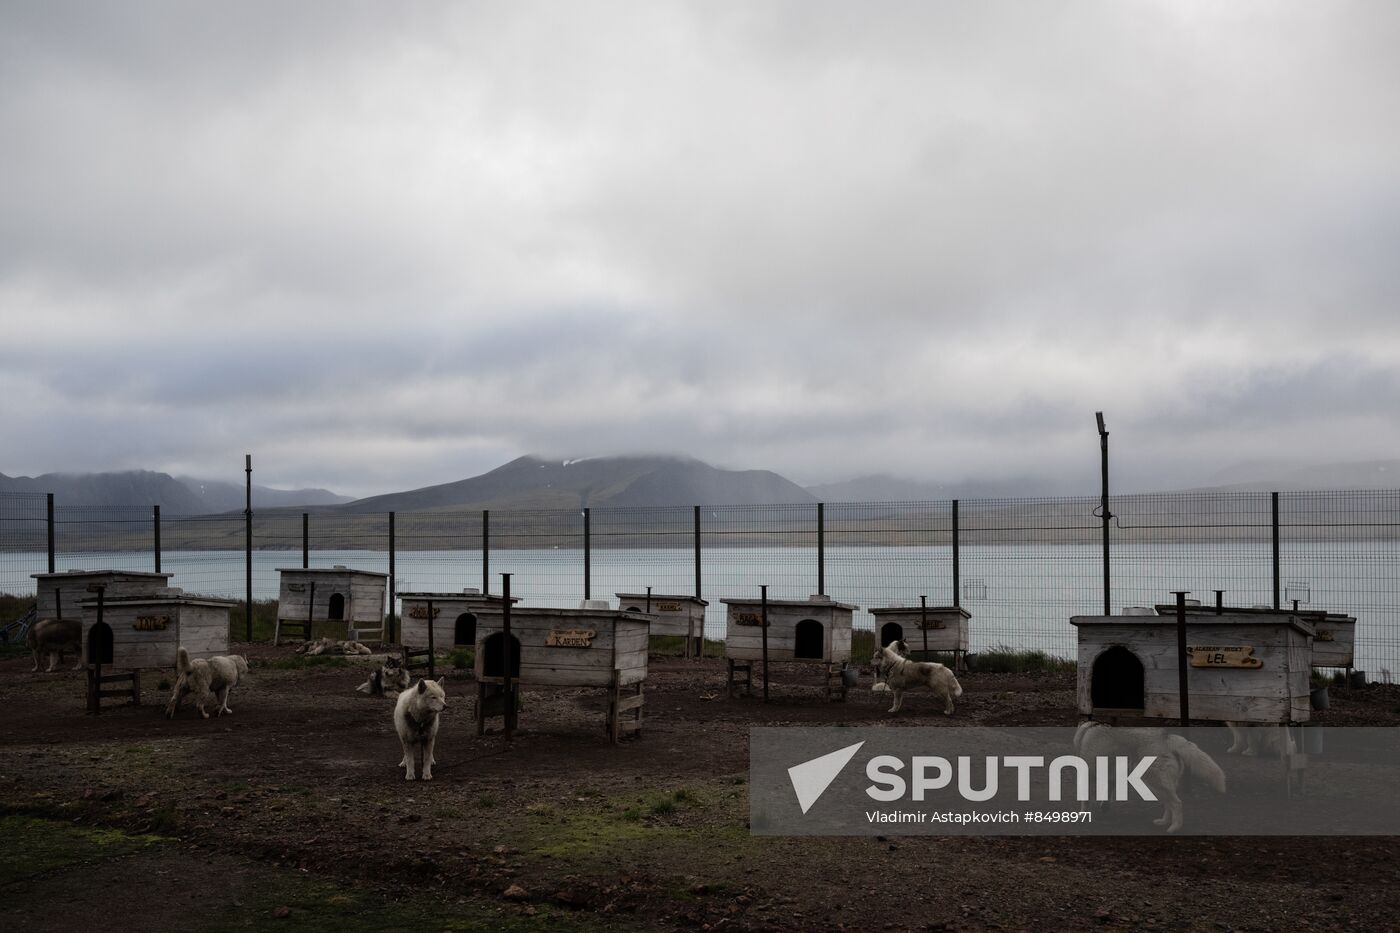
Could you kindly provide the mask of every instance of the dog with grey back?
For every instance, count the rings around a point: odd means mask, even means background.
[[[446,709],[446,697],[443,685],[445,678],[440,678],[436,681],[420,679],[414,688],[406,689],[399,694],[393,714],[393,721],[402,745],[403,755],[400,766],[405,768],[405,780],[413,780],[421,774],[421,780],[432,780],[432,768],[435,763],[433,752],[441,713]],[[421,759],[421,770],[417,763]]]
[[[216,715],[233,714],[227,702],[230,691],[248,671],[247,660],[241,655],[218,656],[205,659],[191,659],[186,649],[182,646],[177,649],[176,681],[165,712],[167,718],[172,718],[181,700],[187,696],[192,697],[203,718],[209,718],[207,707],[211,700],[217,701]]]
[[[1187,775],[1203,780],[1219,793],[1226,793],[1226,776],[1214,760],[1194,743],[1183,737],[1158,728],[1120,728],[1093,721],[1085,721],[1076,729],[1073,748],[1085,759],[1124,756],[1138,759],[1150,756],[1156,758],[1143,774],[1142,781],[1164,806],[1163,815],[1152,822],[1170,832],[1177,832],[1184,825],[1184,807],[1181,794]]]
[[[963,691],[952,671],[940,663],[912,661],[908,657],[908,645],[897,640],[882,648],[877,648],[872,659],[876,681],[871,690],[876,693],[892,692],[893,702],[888,712],[895,713],[900,710],[904,693],[911,689],[926,687],[944,702],[944,715],[951,715],[954,709],[954,699],[961,696]]]
[[[1240,753],[1247,757],[1257,756],[1262,752],[1285,757],[1293,755],[1296,751],[1296,746],[1285,724],[1226,722],[1232,742],[1225,752],[1229,754]]]
[[[356,688],[357,692],[380,697],[390,694],[396,695],[407,688],[411,682],[411,677],[407,669],[403,667],[398,657],[391,655],[371,671],[366,681]]]
[[[63,653],[70,651],[77,655],[78,661],[73,670],[82,668],[82,655],[81,648],[82,626],[80,621],[51,618],[35,621],[26,634],[26,643],[33,653],[34,663],[32,671],[39,672],[41,656],[48,655],[48,666],[45,672],[53,672],[63,661]]]

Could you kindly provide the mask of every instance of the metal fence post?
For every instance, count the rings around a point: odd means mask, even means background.
[[[389,578],[388,605],[387,634],[386,643],[395,644],[396,599],[396,514],[393,510],[388,513],[389,525],[388,548],[388,568]],[[432,620],[430,616],[429,625],[431,629]]]
[[[953,608],[960,608],[960,534],[959,511],[959,500],[955,499],[952,503],[952,568]]]
[[[1280,531],[1279,508],[1279,493],[1275,491],[1271,493],[1272,552],[1271,556],[1272,576],[1272,605],[1275,610],[1280,609]]]
[[[489,510],[482,510],[482,563],[483,595],[490,595],[490,573],[489,569],[490,561],[490,551]]]
[[[583,553],[583,579],[584,601],[591,598],[591,509],[586,507],[583,510],[583,536],[584,540]]]
[[[702,599],[702,554],[701,521],[701,510],[699,505],[694,505],[693,510],[694,536],[694,571],[695,579],[694,594],[697,599]]]
[[[1104,616],[1111,616],[1110,571],[1110,521],[1112,516],[1109,510],[1109,464],[1108,441],[1109,433],[1105,426],[1102,412],[1097,412],[1096,417],[1101,443],[1101,464],[1102,486],[1101,498],[1102,532],[1103,586]]]
[[[824,503],[818,501],[817,506],[817,562],[818,566],[817,579],[817,593],[825,596],[825,564],[824,541]]]
[[[47,493],[47,569],[49,573],[55,573],[55,505],[53,493]]]
[[[251,454],[245,454],[245,461],[245,585],[246,608],[245,613],[245,640],[251,643],[253,630],[253,546],[251,488]]]
[[[161,573],[161,528],[160,505],[153,505],[153,543],[154,573]]]
[[[309,569],[309,513],[303,512],[302,517],[302,569]]]
[[[1179,711],[1182,726],[1189,725],[1188,668],[1188,655],[1185,599],[1190,591],[1175,591],[1177,624],[1176,628],[1179,696]]]

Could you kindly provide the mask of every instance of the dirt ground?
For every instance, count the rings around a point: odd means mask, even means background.
[[[1400,840],[1392,838],[774,838],[750,836],[747,827],[748,730],[752,725],[885,723],[884,702],[861,687],[844,703],[824,703],[816,676],[778,665],[772,702],[723,696],[723,661],[654,659],[647,685],[647,720],[641,738],[612,746],[604,739],[602,691],[526,690],[520,731],[508,745],[498,732],[476,737],[471,710],[475,690],[464,672],[452,671],[432,783],[405,783],[387,701],[356,694],[370,659],[305,662],[284,649],[253,646],[251,678],[230,699],[236,715],[206,721],[187,708],[169,722],[160,713],[168,694],[148,672],[144,706],[109,706],[98,717],[84,715],[81,673],[32,674],[28,656],[0,658],[0,814],[8,844],[0,866],[0,927],[25,930],[278,929],[395,929],[680,928],[700,930],[1030,930],[1034,929],[1299,930],[1400,928]],[[1010,675],[971,673],[955,717],[939,716],[931,699],[911,696],[899,725],[1075,725],[1072,674]],[[1333,696],[1325,724],[1400,725],[1400,687],[1374,686]]]

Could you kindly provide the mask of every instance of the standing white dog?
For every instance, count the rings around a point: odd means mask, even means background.
[[[1184,806],[1179,793],[1188,773],[1206,782],[1219,793],[1226,793],[1226,776],[1213,759],[1195,744],[1182,736],[1168,733],[1159,728],[1115,728],[1103,723],[1085,721],[1077,728],[1074,737],[1074,749],[1084,758],[1121,756],[1156,757],[1143,776],[1144,782],[1164,807],[1163,816],[1153,821],[1155,825],[1166,827],[1167,832],[1175,832],[1182,827],[1184,820]]]
[[[393,719],[404,752],[400,765],[406,769],[405,780],[415,780],[418,758],[421,752],[421,780],[432,780],[433,752],[441,712],[446,708],[442,677],[436,682],[425,679],[419,681],[414,689],[404,690],[397,699]]]
[[[216,716],[233,712],[227,703],[229,692],[249,670],[246,659],[240,655],[219,656],[192,661],[186,649],[182,646],[177,649],[176,681],[166,709],[166,718],[173,718],[180,700],[187,695],[192,695],[203,718],[209,718],[209,714],[205,708],[211,697],[217,700]]]
[[[874,693],[893,692],[893,703],[888,712],[893,713],[900,711],[904,690],[925,686],[944,699],[944,715],[951,715],[954,709],[954,699],[961,696],[963,691],[952,671],[940,663],[912,661],[903,656],[908,650],[907,645],[901,641],[895,641],[886,647],[877,649],[872,659],[876,681],[872,688]]]

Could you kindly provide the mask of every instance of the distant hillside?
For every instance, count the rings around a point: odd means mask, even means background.
[[[809,486],[805,489],[820,502],[898,502],[941,501],[955,499],[985,499],[1067,495],[1082,493],[1082,489],[1071,490],[1065,485],[1041,478],[1026,477],[995,480],[967,480],[959,482],[943,483],[903,479],[886,475],[871,475],[840,482]]]
[[[815,502],[809,492],[771,471],[727,471],[694,460],[660,457],[609,457],[561,461],[525,456],[479,476],[450,483],[362,499],[341,507],[339,511],[362,512],[409,511],[454,506],[507,509],[539,509],[635,506],[737,505]]]
[[[149,471],[127,471],[123,472],[86,474],[45,474],[35,477],[10,477],[0,473],[0,493],[54,494],[56,505],[65,508],[146,508],[160,504],[163,513],[170,516],[208,514],[243,510],[245,503],[244,487],[231,483],[174,478],[165,473]],[[288,491],[253,485],[254,508],[325,505],[348,502],[349,498],[319,489]]]
[[[269,508],[337,505],[353,501],[353,497],[339,495],[321,488],[282,490],[253,484],[252,497],[254,509]],[[242,510],[245,506],[246,495],[244,486],[240,484],[181,476],[176,479],[202,500],[204,511],[213,513]]]
[[[1400,488],[1400,460],[1385,460],[1305,465],[1252,462],[1234,465],[1219,472],[1211,484],[1190,491],[1310,491],[1388,489]]]

